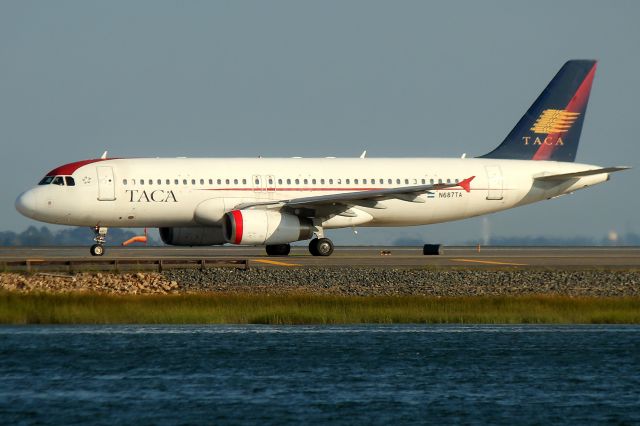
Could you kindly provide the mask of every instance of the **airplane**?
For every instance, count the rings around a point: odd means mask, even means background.
[[[95,256],[103,256],[108,227],[157,227],[164,243],[177,246],[209,246],[226,244],[264,246],[269,256],[287,256],[290,251],[290,243],[310,239],[309,250],[313,256],[330,256],[334,250],[334,243],[325,236],[325,230],[352,227],[394,227],[431,224],[458,220],[505,210],[557,197],[607,181],[610,174],[630,167],[602,167],[574,162],[597,63],[593,60],[569,60],[559,71],[503,141],[493,151],[475,158],[370,158],[364,154],[357,158],[107,158],[106,152],[101,158],[74,162],[54,168],[34,187],[19,195],[15,203],[16,209],[25,216],[39,221],[57,224],[92,227],[96,235],[89,252]]]

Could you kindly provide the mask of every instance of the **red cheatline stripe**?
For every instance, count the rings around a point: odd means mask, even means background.
[[[306,192],[321,191],[330,192],[353,191],[362,191],[382,189],[390,189],[388,188],[284,188],[278,187],[267,190],[263,190],[250,188],[208,188],[196,189],[203,191],[244,191],[267,192],[282,192],[287,191]],[[435,188],[428,191],[459,191],[461,187],[466,190],[466,188],[461,185],[465,185],[471,180],[468,179],[459,183],[458,187],[441,188],[439,189]],[[482,188],[470,188],[470,191],[477,190],[485,190]],[[397,186],[392,189],[398,188]]]
[[[242,240],[243,232],[243,220],[241,211],[237,210],[234,210],[230,213],[232,213],[234,219],[235,229],[235,236],[234,243],[236,244],[240,244]]]
[[[571,112],[579,112],[584,114],[585,107],[588,100],[597,65],[597,62],[592,68],[583,81],[574,95],[565,108],[566,111]],[[549,134],[547,136],[549,140],[555,142],[550,145],[542,144],[538,149],[532,159],[535,160],[548,160],[552,155],[554,150],[559,146],[554,144],[559,137],[563,137],[572,129],[568,129],[566,132],[562,132]]]

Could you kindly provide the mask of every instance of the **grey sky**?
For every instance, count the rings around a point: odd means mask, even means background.
[[[640,2],[546,1],[443,1],[227,2],[109,1],[5,1],[0,2],[0,195],[0,230],[22,230],[34,222],[20,216],[13,208],[15,198],[58,164],[99,156],[107,148],[111,156],[357,156],[366,148],[371,156],[474,156],[488,152],[500,142],[564,62],[572,58],[594,58],[600,60],[578,151],[578,162],[636,166],[640,148],[636,142],[640,67]],[[494,235],[602,236],[610,230],[640,232],[637,216],[640,207],[637,169],[614,176],[611,182],[562,198],[488,217]],[[478,239],[483,234],[481,218],[441,225],[377,231],[362,229],[356,238],[344,231],[332,234],[337,242],[374,243],[409,235],[432,241],[451,242]]]

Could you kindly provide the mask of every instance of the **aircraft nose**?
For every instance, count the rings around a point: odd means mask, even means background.
[[[23,215],[28,217],[32,217],[35,212],[37,208],[37,197],[33,190],[28,190],[23,193],[16,199],[15,206],[18,211]]]

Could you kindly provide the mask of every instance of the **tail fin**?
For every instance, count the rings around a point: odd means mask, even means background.
[[[569,60],[561,69],[501,144],[491,152],[480,157],[483,158],[545,160],[571,162],[575,161],[576,154],[591,88],[597,65],[597,60]]]

